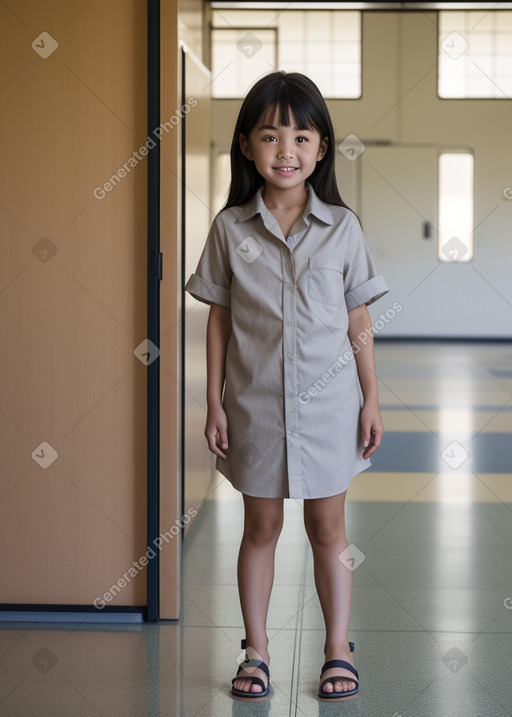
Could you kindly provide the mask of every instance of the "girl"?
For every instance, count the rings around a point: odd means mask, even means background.
[[[343,202],[336,186],[334,132],[326,105],[315,83],[299,73],[275,72],[258,80],[242,104],[230,149],[232,180],[226,205],[215,218],[197,268],[185,287],[196,299],[210,304],[207,332],[207,417],[205,434],[219,471],[244,495],[244,531],[238,559],[238,587],[247,639],[241,641],[246,656],[233,680],[232,694],[238,699],[261,700],[271,695],[266,619],[273,580],[275,547],[283,524],[283,498],[304,499],[304,525],[313,550],[315,582],[326,626],[325,655],[318,695],[321,699],[340,700],[357,696],[359,678],[352,662],[348,633],[352,586],[344,514],[346,491],[353,476],[370,465],[369,458],[380,445],[383,430],[379,410],[371,322],[366,306],[387,292],[386,282],[376,271],[356,217]]]

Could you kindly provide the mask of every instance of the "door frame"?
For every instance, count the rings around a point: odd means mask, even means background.
[[[156,347],[160,347],[160,282],[162,278],[162,256],[160,250],[160,145],[158,141],[148,154],[148,202],[147,211],[148,225],[147,246],[148,250],[147,303],[148,316],[147,323],[147,337]],[[160,446],[160,361],[158,357],[148,365],[147,384],[147,544],[152,546],[159,535],[160,513],[160,473],[159,468]],[[148,0],[147,10],[148,86],[148,136],[152,136],[153,130],[160,125],[160,0]],[[147,565],[147,594],[146,621],[151,622],[159,620],[159,573],[160,567],[159,550]]]

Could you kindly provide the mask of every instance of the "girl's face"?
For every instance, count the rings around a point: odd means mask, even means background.
[[[314,171],[317,163],[325,156],[328,141],[327,137],[322,138],[317,130],[301,130],[297,129],[295,120],[291,112],[289,118],[289,126],[279,125],[279,112],[277,108],[273,116],[265,113],[256,124],[247,137],[240,135],[240,141],[241,151],[247,159],[254,161],[256,169],[266,182],[279,189],[290,189],[304,184]]]

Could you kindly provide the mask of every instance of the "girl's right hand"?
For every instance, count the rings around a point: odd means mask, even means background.
[[[208,447],[211,452],[220,457],[225,459],[227,457],[224,452],[228,447],[227,424],[227,417],[223,407],[221,405],[214,409],[208,409],[205,431],[205,435],[208,443]]]

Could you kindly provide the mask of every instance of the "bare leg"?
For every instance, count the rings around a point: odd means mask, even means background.
[[[345,517],[344,512],[346,492],[325,498],[304,500],[304,517],[305,527],[313,550],[315,583],[321,605],[326,628],[325,660],[338,659],[353,663],[348,644],[348,631],[352,593],[352,572],[339,561],[339,554],[348,547],[345,530]],[[355,689],[355,683],[351,681],[337,681],[334,686],[328,682],[323,689],[327,692],[343,692]],[[349,671],[337,668],[324,671],[322,679],[338,675],[353,677]]]
[[[246,632],[247,646],[247,658],[252,659],[260,659],[269,665],[268,642],[266,631],[267,614],[274,576],[274,561],[276,545],[283,525],[283,499],[257,498],[243,494],[245,511],[244,531],[240,547],[238,561],[238,584],[242,613]],[[241,680],[234,683],[236,689],[254,692],[262,692],[261,685],[253,684],[248,680]],[[261,678],[267,685],[267,678],[263,670],[250,668],[250,672],[241,671],[239,676],[248,675]]]

